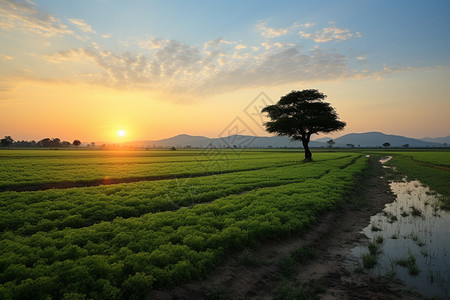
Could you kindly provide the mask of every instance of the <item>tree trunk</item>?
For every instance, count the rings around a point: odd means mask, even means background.
[[[311,162],[312,160],[312,154],[309,148],[308,141],[302,140],[303,147],[305,152],[305,157],[304,162]]]

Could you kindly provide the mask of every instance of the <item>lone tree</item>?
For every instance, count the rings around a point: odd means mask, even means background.
[[[311,135],[321,132],[326,133],[342,130],[346,126],[345,122],[340,121],[335,109],[328,103],[323,101],[327,96],[315,89],[307,89],[309,90],[294,91],[282,97],[276,104],[265,107],[261,112],[267,113],[271,120],[265,123],[266,130],[271,133],[276,133],[281,136],[289,136],[294,140],[301,140],[305,153],[305,162],[312,161],[312,154],[309,148],[309,144]]]
[[[391,146],[389,142],[385,142],[385,144],[384,142],[382,146],[386,148],[390,147]]]

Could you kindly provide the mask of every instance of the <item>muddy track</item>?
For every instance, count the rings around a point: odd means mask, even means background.
[[[386,181],[379,176],[380,173],[375,173],[359,184],[360,188],[353,193],[350,198],[365,199],[362,208],[354,209],[355,205],[348,204],[343,208],[321,215],[316,223],[303,234],[289,239],[273,241],[262,245],[256,249],[251,249],[252,260],[259,263],[249,265],[242,262],[242,252],[230,255],[228,259],[215,269],[208,279],[189,283],[172,289],[152,291],[149,296],[153,299],[207,299],[214,295],[216,299],[268,299],[279,298],[281,288],[287,286],[298,289],[299,283],[306,283],[314,280],[320,283],[324,290],[315,296],[319,299],[421,299],[420,295],[410,292],[401,284],[385,278],[372,276],[358,271],[348,258],[350,249],[359,244],[368,242],[366,237],[360,231],[369,223],[370,217],[383,209],[385,204],[394,201],[394,196],[390,192]],[[295,264],[294,277],[285,278],[280,274],[279,262],[287,257],[295,250],[307,244],[316,249],[317,257],[301,264]],[[370,161],[371,168],[383,172],[377,161]]]

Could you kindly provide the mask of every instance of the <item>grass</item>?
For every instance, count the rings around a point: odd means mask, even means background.
[[[369,269],[373,268],[377,263],[378,258],[377,255],[372,254],[370,253],[366,253],[368,254],[363,254],[361,258],[362,258],[362,260],[364,268]]]
[[[293,287],[288,284],[289,283],[284,283],[282,287],[278,289],[274,299],[285,300],[311,300],[320,299],[319,294],[324,293],[325,289],[322,282],[318,280],[311,280],[304,283],[298,283]]]
[[[393,215],[391,216],[390,217],[390,218],[388,222],[390,223],[394,223],[394,222],[398,221],[398,220],[397,216]]]
[[[385,216],[388,220],[388,222],[392,224],[393,223],[397,221],[398,221],[398,220],[397,216],[394,215],[390,212],[383,211],[383,216]]]
[[[371,230],[373,232],[383,231],[382,230],[382,229],[373,224],[372,223]]]
[[[210,288],[206,291],[206,300],[229,300],[233,299],[231,291],[230,291],[226,289],[220,285],[216,283]]]
[[[399,174],[407,174],[409,179],[417,179],[442,195],[442,207],[445,209],[450,209],[450,186],[448,183],[450,180],[450,151],[433,152],[435,151],[425,152],[410,151],[406,152],[394,152],[390,153],[394,158],[386,164],[391,166],[395,166]]]
[[[411,214],[412,216],[416,216],[418,217],[422,216],[422,212],[421,210],[416,208],[415,206],[411,206],[410,208],[411,210]]]
[[[282,275],[287,278],[291,278],[297,273],[295,261],[293,257],[289,255],[283,259],[278,263],[278,269],[281,275]]]
[[[230,253],[241,251],[241,263],[254,266],[259,263],[249,249],[265,241],[287,237],[306,231],[322,213],[338,208],[355,184],[355,177],[367,168],[367,160],[359,154],[343,153],[316,154],[315,163],[300,164],[301,155],[290,151],[250,151],[231,158],[229,165],[222,158],[220,167],[212,167],[210,173],[204,169],[206,160],[219,163],[218,159],[202,157],[198,152],[178,151],[171,153],[138,151],[128,158],[126,153],[81,152],[79,159],[65,157],[69,152],[51,158],[52,152],[32,152],[36,156],[20,157],[24,153],[11,151],[13,156],[0,158],[6,165],[23,168],[24,174],[32,174],[37,167],[48,172],[48,181],[58,174],[65,178],[73,178],[77,173],[92,169],[92,178],[109,168],[125,170],[133,167],[151,174],[157,165],[170,175],[176,175],[183,170],[192,175],[191,167],[196,158],[203,171],[203,177],[116,184],[98,186],[28,192],[0,191],[0,235],[1,255],[0,298],[20,298],[32,289],[36,299],[63,298],[64,294],[75,295],[79,298],[109,299],[140,298],[142,291],[176,286],[190,280],[205,278]],[[315,251],[309,247],[303,247],[278,264],[280,271],[287,276],[295,275],[295,265],[315,258]],[[224,297],[224,292],[215,287],[209,293],[211,298]],[[118,155],[116,162],[113,156],[99,160],[96,155]],[[22,178],[12,172],[13,181]],[[258,169],[242,170],[250,166],[259,166]],[[44,173],[38,172],[35,179]],[[0,175],[7,178],[7,172]]]
[[[383,236],[380,235],[375,238],[375,242],[378,244],[382,244],[384,241]]]
[[[255,257],[251,251],[247,248],[245,248],[242,253],[239,259],[239,263],[248,266],[256,266],[261,264],[261,261],[256,258]]]
[[[410,254],[407,258],[395,260],[395,263],[400,266],[405,267],[408,269],[408,273],[413,276],[414,276],[418,275],[420,271],[417,266],[416,264],[416,260],[414,256]]]
[[[306,245],[298,248],[291,253],[292,258],[298,263],[304,264],[314,259],[318,256],[317,250],[311,246],[310,245]]]
[[[370,242],[368,246],[369,252],[371,255],[375,255],[376,256],[379,252],[379,247],[378,243],[376,243]]]
[[[404,210],[401,214],[402,217],[406,217],[410,215],[405,211]]]
[[[364,269],[369,269],[374,268],[378,261],[378,256],[381,252],[380,246],[383,242],[384,241],[382,236],[377,236],[374,240],[374,242],[369,242],[368,247],[369,253],[363,254],[361,257],[363,264]]]
[[[83,299],[92,298],[119,299],[133,297],[133,287],[141,287],[140,291],[179,285],[187,281],[206,277],[230,253],[242,250],[241,263],[251,266],[260,263],[249,249],[264,241],[287,237],[306,231],[320,215],[345,203],[349,194],[364,176],[363,171],[371,172],[366,159],[356,152],[316,153],[312,164],[301,164],[302,157],[299,152],[278,150],[274,151],[246,150],[236,156],[231,149],[207,154],[203,150],[149,151],[19,151],[6,151],[0,158],[1,171],[0,213],[1,277],[0,292],[13,298],[23,298],[32,291],[35,298],[63,298],[65,293]],[[130,178],[146,180],[163,176],[174,179],[28,192],[5,191],[5,187],[27,187],[37,184],[45,185],[63,180],[89,182],[106,178]],[[281,275],[293,278],[299,265],[316,258],[317,251],[309,245],[296,250],[278,264]],[[321,290],[321,282],[308,282],[292,287],[293,295],[287,290],[287,298],[315,297]],[[233,296],[219,285],[208,290],[208,299],[229,299]],[[378,248],[373,246],[365,265],[376,264]],[[366,198],[360,197],[349,203],[357,209],[368,204]]]

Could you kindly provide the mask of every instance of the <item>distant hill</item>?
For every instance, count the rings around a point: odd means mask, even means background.
[[[429,138],[431,137],[420,138],[420,140],[428,142],[439,143],[441,144],[446,143],[448,145],[450,145],[450,135],[449,135],[445,137]]]
[[[171,147],[182,148],[187,147],[198,148],[215,147],[219,148],[228,147],[232,148],[236,147],[241,148],[265,148],[269,147],[278,148],[290,147],[300,148],[302,144],[298,141],[292,142],[290,138],[282,136],[263,137],[240,135],[235,135],[219,138],[210,138],[202,136],[193,136],[185,134],[181,134],[173,137],[154,141],[149,140],[128,142],[121,144],[124,145],[138,147]],[[347,148],[347,144],[352,144],[356,147],[381,147],[383,143],[387,142],[391,144],[391,147],[401,147],[406,144],[409,144],[409,147],[442,147],[443,143],[415,139],[397,135],[389,135],[378,132],[370,132],[366,133],[352,133],[333,139],[336,143],[334,147]],[[325,137],[310,142],[310,147],[327,147],[326,141],[332,138]]]
[[[336,142],[335,147],[346,147],[347,144],[352,144],[356,147],[380,147],[386,142],[390,143],[391,147],[401,147],[407,143],[410,147],[442,147],[443,144],[432,142],[428,142],[421,140],[406,137],[397,135],[390,135],[384,134],[380,132],[369,132],[365,133],[353,133],[345,135],[333,140]]]
[[[313,141],[325,143],[333,138],[327,137],[323,137],[321,138],[316,139]]]
[[[151,140],[137,141],[123,143],[124,145],[128,145],[142,147],[173,147],[171,146],[180,147],[190,146],[195,147],[206,147],[209,143],[211,139],[206,137],[200,136],[193,136],[185,134],[181,134],[170,138],[152,141]]]
[[[240,135],[235,135],[219,138],[210,138],[202,136],[193,136],[182,134],[170,138],[152,141],[151,140],[143,141],[135,141],[123,143],[122,145],[141,147],[175,147],[179,148],[186,147],[198,148],[215,147],[220,148],[227,147],[234,148],[235,146],[241,148],[263,148],[272,147],[276,148],[289,147],[293,147],[297,148],[301,147],[301,142],[297,141],[293,143],[289,137],[276,136],[270,137],[263,137]],[[325,146],[325,144],[320,142],[310,141],[310,147],[318,147]]]

